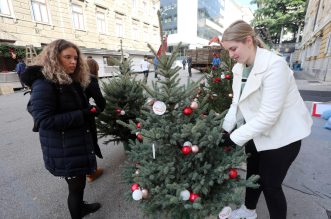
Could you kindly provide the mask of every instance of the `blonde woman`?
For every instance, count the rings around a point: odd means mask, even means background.
[[[247,161],[247,178],[253,175],[260,175],[260,185],[258,189],[246,188],[245,204],[239,209],[232,212],[231,219],[237,219],[241,218],[254,219],[258,217],[255,211],[260,194],[264,194],[271,219],[286,219],[287,207],[285,196],[282,189],[282,183],[290,166],[298,154],[301,146],[301,140],[309,135],[311,131],[312,119],[298,91],[292,72],[283,58],[263,48],[263,44],[257,37],[251,26],[243,21],[237,21],[230,25],[224,32],[222,42],[224,48],[228,50],[230,57],[238,62],[233,69],[233,101],[223,123],[223,129],[229,133],[229,138],[234,144],[245,147],[246,153],[250,155]]]
[[[96,108],[89,105],[83,89],[89,84],[89,74],[87,66],[78,47],[74,44],[65,40],[60,39],[52,42],[44,48],[42,52],[37,58],[35,65],[28,67],[22,76],[22,81],[32,89],[30,101],[31,105],[31,111],[35,124],[35,130],[39,132],[40,140],[43,156],[45,166],[48,171],[55,176],[63,177],[66,181],[69,189],[69,193],[67,201],[70,214],[73,219],[79,219],[90,213],[97,211],[100,207],[99,203],[88,204],[83,201],[84,191],[86,183],[86,174],[90,174],[96,171],[96,158],[95,156],[89,121],[97,112]]]

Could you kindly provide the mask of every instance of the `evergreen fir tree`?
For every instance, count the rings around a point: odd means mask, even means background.
[[[132,76],[131,67],[132,59],[124,59],[123,52],[121,48],[122,54],[120,61],[114,59],[118,66],[121,74],[117,78],[109,79],[105,82],[102,83],[102,88],[106,102],[106,107],[103,113],[100,114],[97,120],[98,133],[100,137],[105,137],[105,143],[114,142],[112,141],[118,142],[120,141],[124,144],[125,150],[129,150],[128,143],[129,139],[133,139],[137,136],[131,134],[131,130],[116,122],[120,120],[126,123],[132,120],[134,122],[139,115],[141,118],[141,107],[146,103],[146,98],[143,93],[143,89],[138,81]]]
[[[142,112],[145,118],[140,118],[127,124],[118,122],[131,129],[131,133],[137,136],[137,140],[130,140],[131,150],[128,154],[128,160],[124,168],[123,177],[131,186],[127,194],[130,199],[140,200],[140,205],[146,214],[157,219],[162,215],[171,218],[202,218],[212,215],[217,215],[223,207],[240,202],[242,197],[241,188],[248,186],[252,187],[256,186],[257,175],[247,180],[241,178],[237,171],[246,158],[244,148],[231,145],[222,147],[222,123],[224,115],[209,111],[206,104],[207,97],[203,100],[198,102],[195,98],[195,92],[200,83],[188,81],[187,86],[179,84],[179,67],[171,68],[178,54],[178,49],[169,57],[164,54],[159,58],[158,73],[165,78],[152,84],[152,88],[144,85],[145,90],[153,100],[154,104]],[[141,124],[138,128],[137,121]],[[149,46],[156,55],[154,50]]]
[[[229,56],[228,52],[223,48],[222,48],[220,56],[221,58],[221,65],[218,67],[212,67],[206,75],[206,84],[201,84],[198,90],[198,99],[201,100],[207,96],[209,100],[209,110],[213,110],[218,113],[222,113],[229,108],[232,102],[232,82],[233,76],[232,69],[235,63]]]

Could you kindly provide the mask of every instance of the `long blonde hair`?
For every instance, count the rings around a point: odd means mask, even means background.
[[[74,44],[70,42],[63,39],[59,39],[54,41],[47,45],[39,55],[38,55],[35,60],[33,64],[43,66],[42,72],[46,79],[50,80],[58,84],[70,84],[74,81],[79,82],[81,86],[86,87],[90,81],[89,76],[88,67],[85,60],[82,56],[83,56],[78,47]],[[65,71],[59,60],[60,53],[67,48],[72,48],[76,50],[78,56],[76,68],[73,74],[68,75]]]
[[[222,41],[235,41],[242,42],[244,43],[247,37],[251,35],[254,45],[264,49],[265,45],[261,39],[255,32],[254,30],[249,24],[242,20],[238,20],[231,24],[224,32],[222,37]]]

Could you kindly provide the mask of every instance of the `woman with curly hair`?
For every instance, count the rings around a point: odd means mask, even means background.
[[[59,39],[52,42],[44,48],[41,54],[36,57],[35,65],[29,66],[22,76],[23,82],[31,88],[30,110],[35,123],[34,130],[39,132],[40,141],[42,150],[45,167],[49,172],[55,176],[63,177],[66,181],[69,189],[68,202],[68,206],[72,219],[78,219],[96,211],[102,206],[98,203],[87,204],[83,201],[84,191],[86,183],[86,175],[91,174],[96,171],[96,160],[90,128],[91,117],[94,117],[98,112],[96,107],[89,105],[88,101],[84,93],[84,88],[88,86],[89,82],[89,74],[87,65],[83,58],[81,53],[76,45],[63,39]]]

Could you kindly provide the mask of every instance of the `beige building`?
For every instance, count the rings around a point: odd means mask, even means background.
[[[309,0],[307,11],[305,19],[305,23],[301,45],[301,65],[304,70],[309,74],[319,80],[324,81],[331,81],[331,12],[331,0]]]
[[[160,0],[0,0],[0,43],[12,44],[16,46],[24,46],[31,44],[35,47],[41,47],[56,39],[62,38],[76,43],[82,50],[86,54],[91,55],[98,61],[101,71],[106,71],[109,63],[108,57],[112,55],[119,55],[118,51],[120,48],[120,39],[123,43],[123,48],[126,54],[138,57],[150,53],[146,43],[150,43],[157,50],[160,43],[159,26],[157,15],[157,11],[160,7]]]

